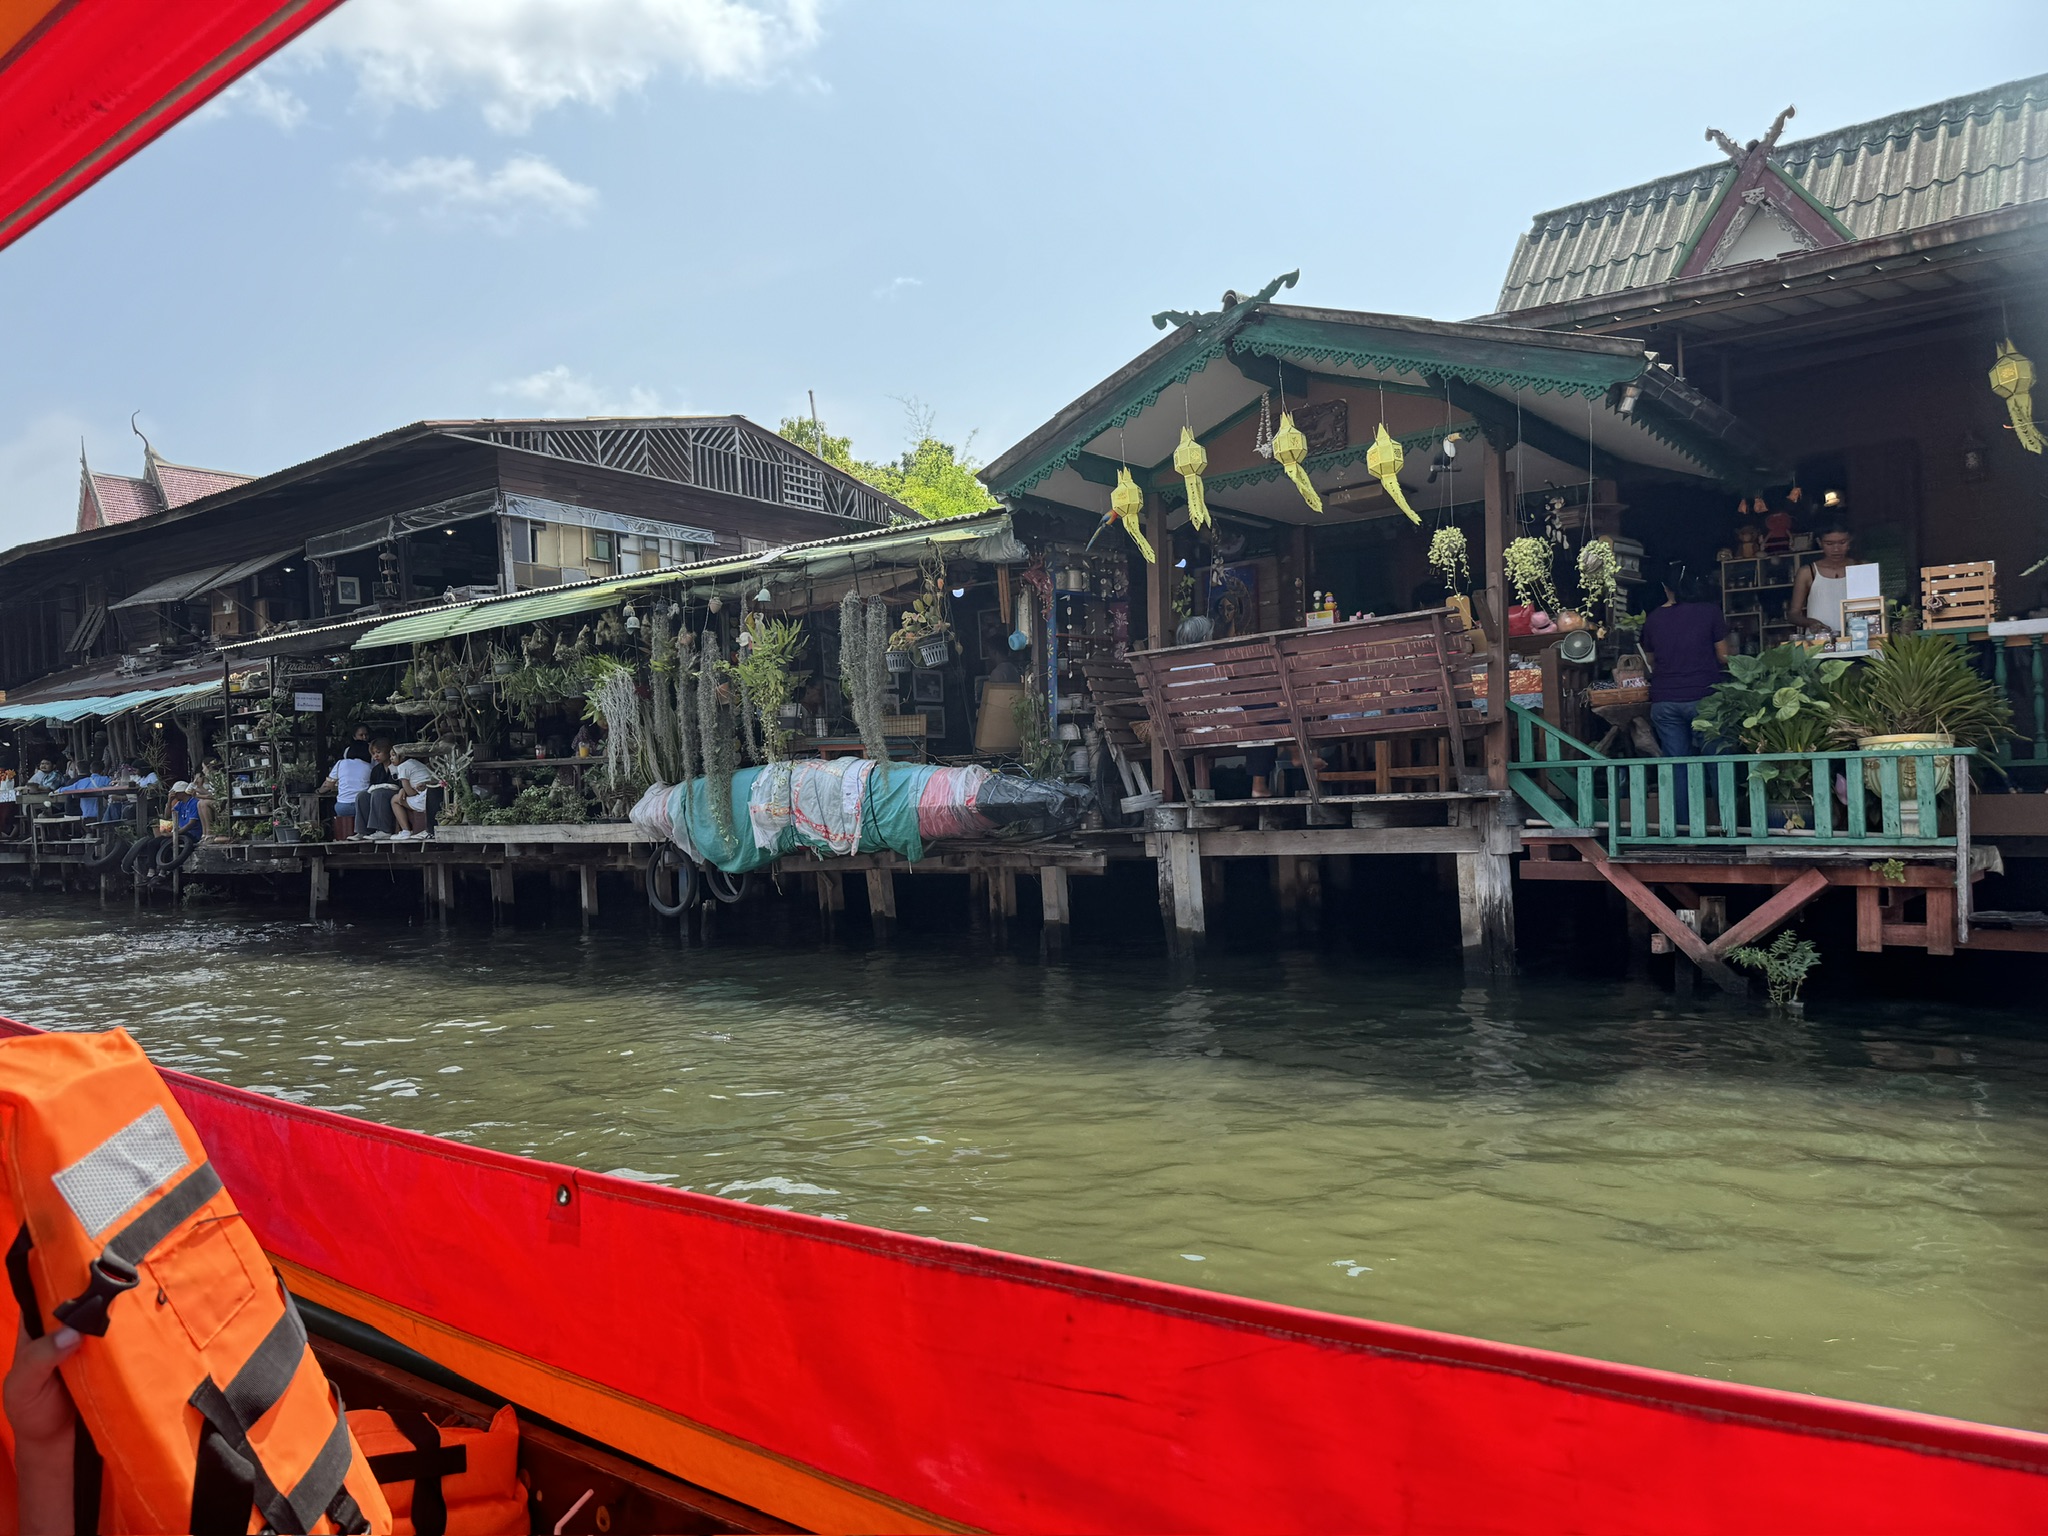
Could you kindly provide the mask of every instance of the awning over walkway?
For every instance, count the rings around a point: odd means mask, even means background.
[[[220,679],[173,686],[141,689],[110,695],[0,705],[0,722],[42,722],[63,724],[86,718],[110,718],[147,706],[193,699],[221,688]]]
[[[299,546],[293,546],[280,551],[237,562],[194,570],[162,579],[111,605],[114,610],[189,600],[224,587],[232,586],[299,553]]]
[[[657,571],[445,606],[405,615],[368,631],[354,642],[355,649],[422,643],[605,608],[637,592],[671,588],[682,594],[772,579],[777,572],[802,571],[817,577],[866,568],[885,558],[928,546],[988,545],[991,550],[1011,540],[1008,514],[992,512],[968,518],[892,526],[867,532],[785,546],[752,555],[667,568]],[[1022,550],[988,557],[1022,559]]]

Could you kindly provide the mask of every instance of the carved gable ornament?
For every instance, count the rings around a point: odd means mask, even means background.
[[[1729,156],[1734,170],[1693,236],[1675,277],[1685,278],[1752,263],[1773,260],[1845,243],[1851,236],[1839,220],[1802,191],[1771,157],[1780,135],[1795,109],[1786,107],[1763,138],[1740,146],[1712,127],[1705,134]]]

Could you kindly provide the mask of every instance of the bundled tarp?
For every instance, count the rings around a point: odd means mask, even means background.
[[[696,860],[734,874],[763,868],[800,850],[825,858],[892,850],[913,862],[923,857],[925,840],[986,835],[1007,824],[1034,820],[1055,831],[1075,824],[1090,802],[1086,791],[1058,783],[995,775],[984,768],[890,764],[884,772],[865,758],[785,762],[734,773],[726,818],[715,816],[709,781],[699,778],[677,786],[652,786],[631,813],[635,824],[678,846]]]

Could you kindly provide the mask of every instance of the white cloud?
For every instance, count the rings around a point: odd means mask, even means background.
[[[307,104],[293,92],[259,73],[243,77],[207,105],[202,114],[209,117],[223,117],[239,113],[257,117],[286,132],[294,130],[304,122],[309,114]]]
[[[873,297],[879,300],[889,300],[897,297],[906,290],[923,286],[922,279],[906,276],[898,276],[873,291]]]
[[[597,189],[574,181],[541,156],[513,156],[494,171],[485,171],[470,157],[419,156],[401,166],[379,161],[357,165],[356,174],[375,191],[387,197],[409,201],[431,218],[478,222],[501,233],[509,232],[528,217],[579,225],[598,200]]]
[[[68,414],[55,412],[36,417],[14,438],[0,442],[0,548],[71,533],[75,529],[79,482],[79,450],[86,423]],[[136,473],[133,465],[113,466],[117,472]]]
[[[655,392],[635,385],[620,394],[598,385],[588,375],[575,373],[565,365],[556,366],[493,386],[492,393],[518,401],[528,415],[552,417],[605,416],[650,416],[690,414],[685,408],[665,407]]]
[[[365,95],[378,105],[434,108],[456,98],[479,98],[484,119],[499,132],[522,132],[540,112],[573,102],[605,108],[668,70],[713,83],[756,86],[775,80],[789,63],[812,48],[820,37],[819,0],[352,0],[308,40],[319,53],[339,55],[355,66]]]

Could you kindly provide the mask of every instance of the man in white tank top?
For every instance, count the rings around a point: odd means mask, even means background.
[[[1846,529],[1832,528],[1822,533],[1820,540],[1821,558],[1800,568],[1796,576],[1789,615],[1801,629],[1826,635],[1839,634],[1842,630],[1842,605],[1846,595],[1846,572],[1850,559],[1852,536]]]

